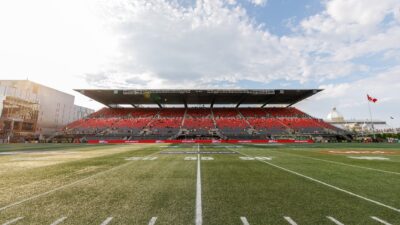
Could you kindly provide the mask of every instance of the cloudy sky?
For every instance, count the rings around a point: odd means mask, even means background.
[[[346,118],[369,118],[366,93],[380,99],[372,108],[374,118],[388,121],[391,125],[400,126],[400,0],[394,0],[112,0],[1,0],[0,8],[0,79],[29,79],[75,95],[77,104],[99,109],[100,105],[74,92],[73,88],[324,88],[324,91],[295,106],[317,117],[323,118],[335,105]]]

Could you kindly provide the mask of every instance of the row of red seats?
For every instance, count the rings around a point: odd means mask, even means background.
[[[137,128],[143,128],[150,124],[150,128],[179,128],[182,122],[185,111],[187,116],[183,125],[184,128],[205,128],[210,129],[215,127],[211,115],[211,108],[191,108],[187,109],[181,108],[166,108],[162,109],[154,108],[140,108],[118,109],[112,109],[104,108],[93,114],[88,119],[79,120],[72,123],[66,127],[70,129],[77,128],[103,128],[101,127],[122,128],[128,127]],[[335,129],[333,126],[322,121],[310,117],[296,108],[291,107],[287,108],[245,108],[239,109],[240,113],[244,115],[247,119],[241,118],[236,108],[212,108],[217,128],[248,128],[249,126],[245,119],[256,129],[265,128],[279,128],[283,129],[292,128],[310,128],[314,127],[319,128]],[[160,117],[153,119],[153,118],[158,112]]]
[[[188,108],[186,114],[187,117],[192,117],[196,118],[201,117],[209,117],[211,116],[211,112],[210,108]]]
[[[273,128],[286,129],[285,125],[279,120],[274,118],[270,118],[252,117],[254,118],[249,118],[247,119],[252,126],[256,129],[265,128]]]
[[[67,129],[82,128],[108,128],[106,127],[115,128],[142,128],[146,126],[151,120],[151,118],[131,118],[127,119],[111,118],[87,118],[89,119],[84,119],[76,121],[72,123],[67,126]]]
[[[185,118],[183,126],[185,128],[191,128],[189,129],[196,128],[205,128],[210,129],[214,128],[214,124],[212,120],[213,119],[211,119],[207,117],[201,117],[199,118]]]
[[[279,118],[281,119],[275,118],[264,118],[258,117],[260,118],[248,118],[249,123],[255,128],[257,129],[262,128],[280,128],[284,129],[289,128],[295,129],[304,128],[326,128],[333,129],[333,126],[326,123],[322,121],[312,118]]]
[[[267,115],[266,110],[262,108],[243,108],[239,109],[240,113],[245,117],[266,117]]]
[[[160,109],[154,108],[117,108],[113,109],[109,108],[104,108],[90,115],[91,118],[113,118],[134,117],[152,117],[156,115],[159,110]]]
[[[68,129],[79,128],[94,128],[105,127],[109,127],[114,121],[114,119],[107,119],[101,118],[103,119],[91,118],[87,118],[89,119],[84,119],[80,120],[73,124],[71,124],[67,127]]]
[[[276,107],[274,108],[245,108],[239,109],[243,116],[248,117],[298,117],[308,117],[308,115],[293,107],[281,108],[283,107]]]
[[[216,123],[217,127],[222,128],[245,128],[249,127],[245,120],[241,118],[227,117],[218,117],[220,118],[215,118]]]
[[[174,118],[159,118],[152,120],[150,124],[149,125],[150,128],[179,128],[181,124],[182,118],[176,118],[172,117]]]
[[[233,108],[213,108],[212,110],[215,118],[220,117],[238,117],[239,115],[237,109]]]
[[[307,116],[306,114],[300,111],[293,107],[289,107],[285,108],[266,108],[266,113],[271,116],[274,117],[303,117]]]
[[[112,127],[119,127],[126,128],[130,127],[135,128],[142,128],[146,126],[151,120],[151,118],[130,118],[128,119],[120,119],[116,121],[112,124]]]
[[[317,125],[322,127],[328,129],[336,130],[337,128],[330,124],[323,121],[324,120],[314,119],[315,124],[317,124]]]
[[[185,112],[185,109],[183,108],[165,108],[160,110],[159,115],[162,117],[183,117]]]
[[[312,118],[292,118],[290,119],[281,119],[282,123],[283,123],[289,127],[294,128],[324,128],[317,123],[316,124],[316,119]]]
[[[99,118],[122,117],[150,117],[154,116],[159,112],[160,117],[183,117],[185,110],[184,108],[165,108],[161,109],[155,108],[118,108],[116,109],[104,108],[94,113],[89,117],[94,118]],[[269,117],[267,116],[276,117],[308,117],[306,114],[297,109],[293,107],[289,107],[287,108],[243,108],[238,110],[246,117]],[[238,113],[237,109],[233,108],[212,108],[214,117],[237,117]],[[187,111],[187,117],[211,117],[211,108],[188,108]]]

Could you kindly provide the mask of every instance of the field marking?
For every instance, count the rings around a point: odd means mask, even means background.
[[[344,163],[335,161],[328,160],[315,158],[306,156],[301,156],[294,154],[287,153],[283,152],[286,154],[294,155],[294,156],[302,158],[307,158],[319,161],[328,162],[335,164],[348,166],[351,167],[363,169],[380,172],[387,173],[391,174],[400,175],[400,172],[396,172],[384,170],[368,167],[361,166]]]
[[[385,225],[393,225],[377,217],[373,216],[371,216],[372,219]]]
[[[265,160],[272,160],[272,157],[264,157],[258,156],[256,157],[238,157],[242,160],[262,160],[260,161]]]
[[[100,224],[102,225],[106,225],[110,223],[113,218],[114,217],[109,217]]]
[[[371,160],[388,160],[390,159],[385,157],[381,157],[365,156],[347,156],[347,158],[356,159]]]
[[[125,160],[132,161],[137,161],[141,160],[146,161],[152,161],[157,159],[159,157],[151,157],[147,156],[149,157],[130,157],[125,159]]]
[[[255,158],[253,157],[238,157],[242,160],[255,160]]]
[[[327,216],[327,218],[337,225],[344,225],[344,224],[334,218],[330,216]]]
[[[196,192],[196,212],[195,216],[196,216],[195,220],[195,224],[198,225],[202,225],[203,221],[202,216],[202,209],[201,182],[201,170],[200,161],[201,163],[200,156],[200,146],[198,143],[198,147],[197,149],[198,153],[197,158],[197,173]]]
[[[207,161],[214,160],[214,158],[212,157],[201,157],[201,160],[206,160]]]
[[[272,160],[272,157],[255,157],[255,159],[260,160],[270,160],[268,161]]]
[[[24,218],[25,217],[18,217],[14,219],[13,219],[2,224],[3,225],[8,225],[16,222]]]
[[[265,163],[269,165],[287,172],[293,174],[307,179],[339,191],[346,193],[355,197],[357,197],[366,201],[368,201],[375,204],[392,210],[400,213],[400,209],[398,209],[392,206],[387,205],[383,203],[362,196],[346,190],[327,183],[316,179],[297,172],[283,167],[277,165],[270,162],[258,160],[257,161]],[[239,152],[238,152],[238,153],[248,157],[250,156],[243,153]]]
[[[148,224],[149,225],[154,225],[156,223],[157,217],[152,217]]]
[[[127,166],[132,164],[132,162],[127,162],[122,164],[104,171],[99,172],[90,176],[84,178],[65,185],[58,187],[42,193],[32,196],[16,202],[10,204],[2,207],[1,206],[0,211],[2,211],[9,208],[23,203],[40,197],[47,195],[66,188],[70,187],[85,181],[102,175]],[[149,157],[157,154],[161,152],[163,150],[156,152],[149,155],[147,156]],[[137,151],[141,149],[138,149],[134,151]]]
[[[297,224],[294,220],[287,216],[284,217],[284,218],[289,224],[293,225],[297,225]]]
[[[59,224],[65,220],[66,219],[68,218],[66,217],[62,217],[58,219],[51,224],[51,225],[55,225]]]
[[[242,221],[243,225],[250,225],[249,222],[248,222],[246,217],[240,217],[241,221]]]
[[[341,165],[358,168],[369,170],[386,173],[398,175],[400,175],[400,172],[396,172],[384,170],[373,168],[361,166],[344,163],[335,161],[328,160],[322,159],[306,156],[301,156],[296,154],[284,152],[278,152],[281,153],[294,156],[296,157],[303,158],[311,159],[319,161],[327,162],[335,164]],[[269,149],[264,149],[270,151],[277,152],[277,151]],[[393,156],[392,154],[391,156]]]
[[[321,151],[322,153],[326,152],[334,154],[341,154],[339,155],[348,154],[365,154],[372,155],[370,154],[379,155],[387,155],[396,154],[396,152],[394,151],[378,151],[360,150],[353,150],[347,151],[333,150],[329,150],[327,151]]]
[[[184,160],[189,161],[194,161],[198,159],[197,157],[185,157]],[[214,160],[214,158],[212,157],[201,157],[201,160],[206,161]]]
[[[145,157],[141,160],[146,160],[144,161],[148,160],[146,161],[152,161],[157,159],[159,157]]]
[[[197,157],[185,157],[184,160],[188,161],[192,161],[197,160]]]

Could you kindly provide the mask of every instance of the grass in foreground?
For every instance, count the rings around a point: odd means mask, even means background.
[[[370,216],[381,218],[391,224],[400,224],[400,208],[400,154],[329,154],[321,153],[328,150],[343,151],[373,151],[380,150],[400,152],[399,145],[334,144],[296,145],[244,145],[238,146],[222,145],[105,145],[14,145],[0,146],[0,152],[26,152],[13,155],[0,155],[0,168],[11,168],[1,172],[0,194],[0,208],[36,196],[36,197],[0,211],[0,224],[15,218],[25,217],[13,224],[51,224],[59,218],[68,217],[59,224],[100,224],[110,217],[114,217],[108,224],[148,224],[152,217],[157,217],[156,224],[195,224],[196,194],[196,180],[197,160],[183,160],[197,155],[189,154],[158,154],[162,151],[196,151],[198,147],[203,151],[236,151],[238,154],[201,154],[214,160],[201,160],[202,208],[203,225],[244,224],[239,217],[245,217],[250,225],[281,224],[291,224],[283,217],[289,217],[299,224],[334,224],[327,216],[333,217],[344,224],[380,224]],[[50,156],[57,163],[30,166],[31,161],[40,164],[40,158]],[[366,156],[388,158],[385,160],[370,160],[349,158],[349,156]],[[158,157],[153,160],[137,160],[129,161],[125,158],[145,156]],[[20,169],[16,170],[11,169],[17,158],[25,158]],[[258,157],[269,157],[271,160],[244,160],[239,157]],[[359,197],[333,188],[334,186],[362,197]],[[383,204],[384,206],[363,199],[369,199]],[[68,152],[67,157],[59,152]]]

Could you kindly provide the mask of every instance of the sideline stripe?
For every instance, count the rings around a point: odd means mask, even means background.
[[[154,225],[156,223],[157,217],[152,217],[148,224],[149,225]]]
[[[297,225],[297,223],[289,217],[285,216],[284,218],[289,224],[293,225]]]
[[[377,221],[385,225],[393,225],[377,217],[373,216],[371,216],[372,219]]]
[[[334,218],[330,216],[327,216],[327,218],[337,225],[344,225],[344,224]]]
[[[66,217],[62,217],[52,223],[51,225],[55,225],[59,224],[65,220],[66,219],[68,218]]]
[[[131,164],[133,164],[133,160],[109,169],[92,175],[82,179],[73,182],[59,187],[53,189],[27,198],[10,204],[2,207],[1,206],[0,211],[1,211],[28,201],[44,196],[63,189],[73,186],[77,184],[85,181],[102,175],[118,169],[122,168]],[[148,158],[150,156],[155,155],[163,151],[164,150],[162,150],[149,155],[148,154]],[[133,151],[137,151],[141,149],[137,149]]]
[[[246,218],[247,217],[240,217],[241,221],[242,221],[243,225],[250,225]]]
[[[357,168],[369,170],[386,173],[391,174],[400,175],[400,173],[398,172],[389,171],[385,170],[378,169],[367,167],[355,165],[345,163],[334,161],[322,159],[306,156],[301,156],[296,154],[284,152],[280,152],[288,155],[292,155],[296,157],[303,158],[305,158],[320,161],[327,162],[335,164],[347,166]],[[276,152],[277,151],[273,150],[267,149],[267,150]]]
[[[6,223],[1,224],[3,225],[8,225],[16,222],[24,218],[25,217],[18,217],[16,218],[11,220],[6,222]]]
[[[114,217],[108,217],[106,220],[101,223],[101,225],[106,225],[110,223],[113,218]]]
[[[200,155],[200,147],[198,143],[198,147],[197,164],[197,175],[196,194],[196,213],[195,224],[198,225],[202,225],[203,221],[202,216],[202,206],[201,187],[201,169],[200,164],[201,160]]]
[[[394,208],[396,207],[390,206],[385,204],[368,198],[343,189],[335,186],[316,179],[299,173],[294,171],[277,165],[267,161],[258,160],[257,158],[257,161],[264,163],[282,170],[307,179],[326,186],[331,188],[348,194],[370,202],[380,206],[382,206],[392,210],[400,213],[400,209]],[[246,154],[238,152],[238,153],[243,155],[246,156],[250,156]]]

